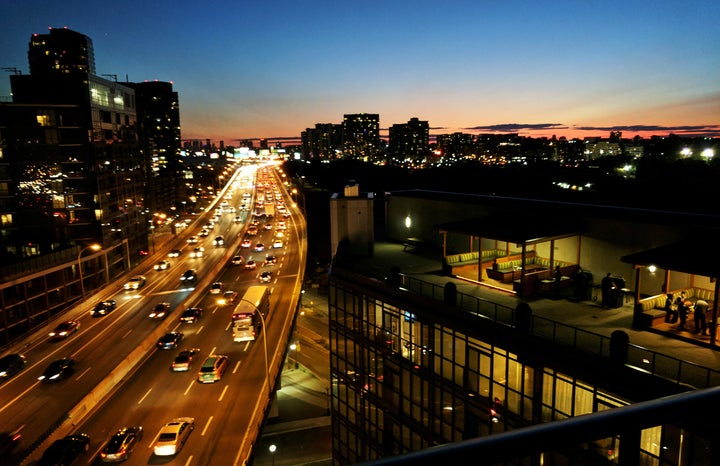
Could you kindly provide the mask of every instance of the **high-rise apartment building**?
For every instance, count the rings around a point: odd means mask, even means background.
[[[33,34],[30,41],[28,54],[30,74],[35,76],[53,74],[74,74],[91,75],[95,74],[95,65],[93,43],[89,37],[78,32],[65,28],[50,28],[49,34]]]
[[[429,125],[428,121],[421,121],[417,118],[411,118],[406,124],[394,124],[389,129],[388,158],[389,163],[401,165],[408,164],[414,166],[425,163],[430,152],[429,141]]]
[[[310,158],[333,159],[337,158],[342,148],[342,125],[329,123],[317,123],[314,128],[307,128],[301,135],[303,151],[306,158]]]
[[[93,243],[100,243],[105,249],[126,240],[132,256],[147,249],[148,224],[145,212],[145,163],[139,147],[135,91],[130,87],[95,75],[92,41],[85,35],[66,29],[52,29],[48,35],[32,34],[29,48],[30,74],[10,76],[14,103],[2,106],[2,154],[12,181],[6,190],[10,197],[5,204],[3,229],[13,234],[0,238],[0,255],[12,261]],[[13,120],[12,115],[23,116]]]
[[[343,131],[343,156],[347,158],[352,158],[372,162],[379,154],[381,146],[379,131],[379,114],[373,114],[362,113],[358,114],[345,114],[342,125]]]
[[[146,81],[139,83],[128,83],[127,85],[135,90],[137,106],[137,117],[142,155],[146,165],[147,181],[145,195],[145,205],[150,214],[161,213],[169,214],[172,209],[178,207],[178,185],[183,168],[180,156],[181,142],[180,119],[178,93],[174,91],[172,82]]]

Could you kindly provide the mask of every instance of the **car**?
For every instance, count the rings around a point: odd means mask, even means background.
[[[64,379],[72,373],[75,362],[71,357],[66,357],[54,361],[48,366],[38,380],[44,382],[52,382]]]
[[[180,322],[190,323],[194,323],[201,318],[203,312],[202,308],[194,307],[188,307],[182,314],[180,318]]]
[[[137,290],[144,286],[146,282],[146,277],[141,275],[137,275],[133,277],[128,281],[124,285],[124,289],[132,291]]]
[[[11,432],[0,432],[0,457],[4,458],[8,458],[17,447],[23,437],[21,432],[24,427],[23,425],[17,429]]]
[[[205,237],[209,236],[210,232],[208,229],[204,229],[200,231],[199,236],[201,237]]]
[[[210,294],[220,294],[224,291],[224,287],[225,288],[223,283],[218,281],[219,282],[215,282],[211,285],[210,290],[209,289]]]
[[[258,227],[253,225],[248,228],[247,233],[249,235],[253,235],[253,236],[258,234]]]
[[[162,426],[153,447],[154,454],[158,456],[169,456],[177,454],[181,449],[194,429],[194,418],[190,417],[182,417],[174,419]]]
[[[170,261],[166,260],[162,260],[160,261],[154,265],[154,270],[159,271],[167,270],[171,265]]]
[[[217,305],[222,306],[232,304],[237,300],[238,294],[236,291],[229,290],[224,292],[221,296],[216,299]]]
[[[224,239],[225,238],[221,235],[219,236],[218,236],[214,239],[213,244],[215,246],[223,246],[225,242]]]
[[[105,300],[107,301],[102,301],[96,304],[96,305],[91,312],[92,317],[101,317],[106,315],[112,311],[116,308],[116,300]]]
[[[207,230],[212,230],[214,229],[216,225],[213,221],[210,221],[202,227]]]
[[[103,462],[118,462],[127,460],[143,436],[143,429],[141,425],[134,427],[125,427],[121,428],[111,436],[105,446],[100,452],[100,457]]]
[[[175,258],[175,257],[179,257],[182,253],[183,252],[179,249],[173,249],[175,250],[171,250],[168,254],[168,257]]]
[[[271,223],[267,222],[269,223],[264,224],[263,228],[266,230],[271,230],[273,227],[272,223]]]
[[[283,244],[282,240],[276,239],[273,242],[273,243],[272,247],[275,249],[283,248]]]
[[[174,349],[178,346],[179,342],[183,339],[184,335],[182,332],[175,331],[167,333],[158,339],[157,347],[164,350],[167,349]]]
[[[189,349],[185,349],[179,352],[178,354],[171,364],[171,370],[174,372],[180,372],[189,371],[195,356],[200,350],[197,348],[193,348]]]
[[[275,233],[275,237],[278,238],[284,238],[285,235],[283,231],[281,230],[277,230]]]
[[[193,269],[189,269],[184,272],[184,273],[180,278],[181,281],[187,283],[196,281],[197,277],[197,272]]]
[[[53,442],[44,452],[41,458],[36,464],[36,466],[52,466],[69,465],[73,463],[79,455],[89,450],[90,440],[89,435],[82,433],[78,433],[64,437]]]
[[[291,213],[287,210],[286,209],[283,213],[283,217],[285,218],[289,218],[291,215]]]
[[[190,256],[192,258],[199,258],[203,256],[204,251],[204,247],[196,247],[191,251]]]
[[[265,271],[261,273],[259,277],[259,281],[263,283],[267,283],[271,281],[273,277],[272,274],[272,272],[266,271]]]
[[[237,215],[236,215],[233,220],[234,223],[241,223],[242,221],[242,220],[241,216]]]
[[[187,239],[187,242],[190,244],[195,244],[199,242],[199,237],[195,235],[194,235]]]
[[[266,265],[276,264],[277,260],[276,256],[274,255],[269,254],[265,256],[264,265],[268,266]]]
[[[277,225],[277,228],[283,230],[284,230],[288,227],[286,227],[286,222],[284,221],[279,221]]]
[[[26,358],[23,354],[17,353],[13,353],[3,356],[0,360],[0,379],[5,379],[19,372],[23,369],[27,362]]]
[[[251,242],[249,239],[244,239],[241,243],[241,247],[244,248],[250,248],[252,243]]]
[[[257,268],[257,264],[255,260],[251,259],[245,263],[245,264],[244,268],[247,270],[253,270]]]
[[[149,317],[153,319],[164,319],[170,313],[172,309],[171,307],[171,303],[167,302],[161,302],[157,303],[149,314]]]
[[[78,331],[80,327],[80,322],[76,320],[68,320],[57,325],[53,331],[49,333],[49,337],[54,340],[58,340],[63,339]]]
[[[257,242],[254,248],[254,251],[259,252],[261,252],[265,250],[265,248],[264,244],[259,242],[258,244]]]
[[[223,374],[227,368],[228,364],[228,357],[224,355],[218,355],[212,354],[206,359],[198,373],[198,382],[203,383],[213,383],[221,380]]]
[[[231,264],[236,265],[242,265],[243,263],[243,257],[240,255],[234,255],[231,260]]]

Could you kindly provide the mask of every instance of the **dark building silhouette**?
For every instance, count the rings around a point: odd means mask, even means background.
[[[379,132],[379,114],[370,114],[362,113],[360,114],[345,114],[342,125],[343,131],[343,156],[346,158],[352,158],[370,162],[380,155],[381,146]]]
[[[429,123],[426,121],[421,121],[417,118],[411,118],[407,123],[401,124],[394,124],[389,129],[388,156],[388,162],[397,165],[422,166],[430,153],[429,138]]]
[[[106,248],[127,240],[131,252],[147,250],[147,227],[144,200],[145,166],[139,144],[135,92],[131,87],[96,76],[92,42],[87,36],[67,29],[51,29],[48,35],[32,34],[29,49],[30,75],[14,75],[10,77],[14,102],[1,106],[3,156],[10,182],[6,190],[4,229],[10,233],[0,237],[0,255],[12,261],[91,243],[99,243]]]
[[[128,83],[127,85],[135,90],[137,106],[137,117],[142,155],[146,165],[147,181],[145,195],[145,206],[151,214],[161,213],[169,214],[178,207],[179,198],[178,193],[183,165],[180,157],[181,143],[179,104],[178,93],[174,91],[172,82],[146,81],[139,83]]]

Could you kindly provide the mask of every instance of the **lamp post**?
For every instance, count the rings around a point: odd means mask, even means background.
[[[89,250],[97,251],[101,249],[101,245],[97,244],[92,244],[82,249],[78,252],[77,261],[79,276],[81,292],[81,298],[85,298],[85,292],[83,274],[82,269],[81,256],[84,251]]]

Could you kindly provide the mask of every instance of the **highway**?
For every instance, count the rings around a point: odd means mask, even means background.
[[[35,336],[22,351],[28,358],[27,368],[0,386],[0,410],[2,414],[2,430],[11,430],[24,425],[19,450],[25,449],[50,429],[60,426],[23,464],[33,464],[52,439],[71,433],[82,432],[90,435],[90,450],[79,458],[75,464],[99,464],[98,453],[112,433],[122,426],[143,426],[144,436],[127,464],[164,464],[169,458],[187,464],[243,464],[256,435],[269,397],[268,378],[274,379],[282,362],[301,288],[306,248],[304,219],[293,206],[274,169],[266,167],[258,178],[260,184],[273,178],[291,214],[287,219],[277,215],[271,222],[262,219],[257,236],[250,236],[252,248],[241,248],[240,243],[246,236],[256,196],[246,199],[249,210],[221,213],[215,227],[196,244],[186,243],[186,237],[196,235],[215,211],[214,205],[175,238],[170,236],[157,245],[158,254],[133,273],[146,276],[147,283],[137,291],[124,291],[121,282],[90,298],[53,324],[72,318],[81,321],[80,331],[56,343],[43,336]],[[213,281],[222,281],[226,289],[237,291],[240,297],[249,286],[259,284],[258,277],[262,271],[272,271],[272,279],[266,285],[272,289],[270,312],[266,318],[267,341],[263,334],[254,342],[233,343],[230,330],[230,316],[233,305],[220,306],[208,291]],[[185,446],[175,457],[153,456],[152,444],[161,426],[175,417],[195,417],[195,428]],[[206,357],[212,353],[228,355],[230,365],[221,380],[213,384],[196,383],[198,369]],[[239,170],[215,201],[238,207],[243,201],[242,193],[251,191],[253,176]],[[41,383],[37,379],[51,361],[69,355],[76,361],[73,373],[66,379],[53,383]],[[200,348],[189,372],[171,372],[170,365],[181,348]],[[180,331],[185,335],[176,350],[157,350],[153,342],[166,331]],[[94,318],[89,313],[98,300],[114,299],[118,306],[106,316]],[[287,224],[281,247],[255,253],[253,247],[260,241],[271,248],[281,219]],[[179,316],[189,305],[204,308],[203,316],[195,323],[180,323]],[[173,310],[165,319],[157,320],[147,317],[156,303],[169,302]],[[169,258],[171,265],[167,270],[157,271],[152,268],[170,249],[183,250],[178,258]],[[257,270],[248,270],[242,265],[232,265],[230,259],[239,252],[247,262],[251,257],[259,262]],[[180,277],[189,267],[197,270],[197,285],[181,284]],[[204,246],[204,257],[191,258],[189,252],[197,246]],[[276,255],[276,264],[262,265],[266,253]],[[222,233],[226,244],[214,247],[213,240]],[[273,228],[261,228],[269,222]]]

